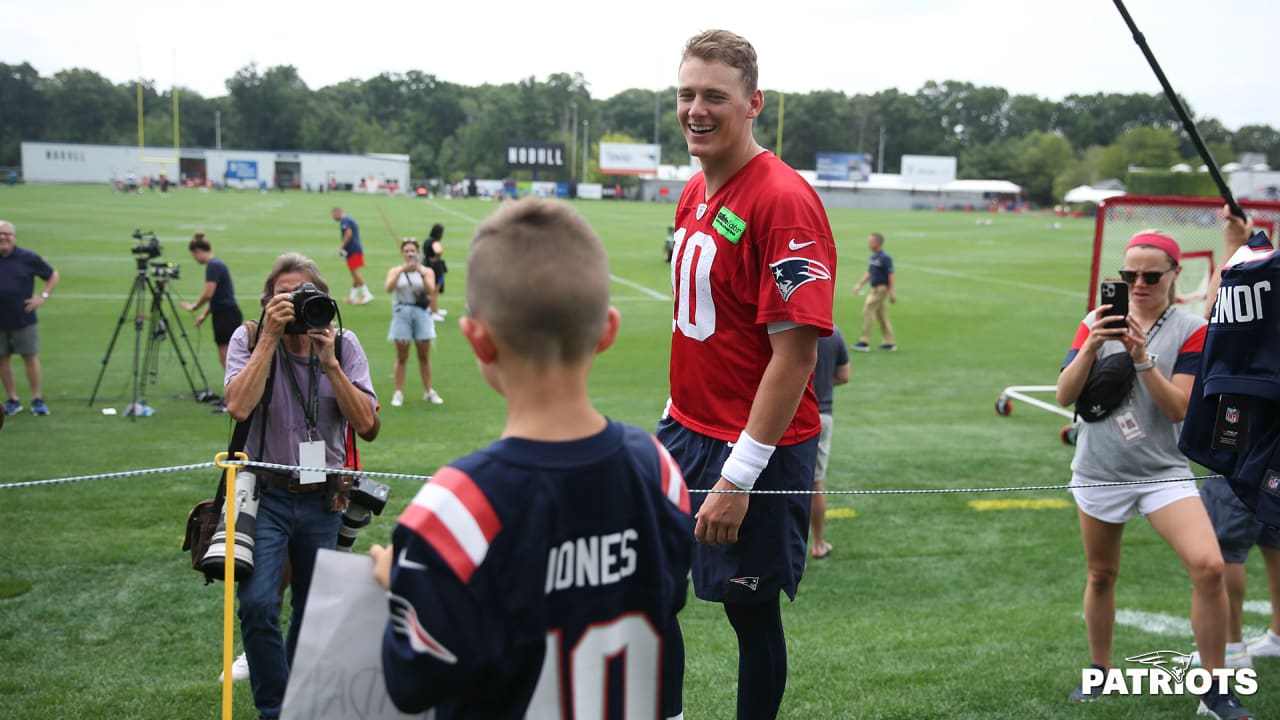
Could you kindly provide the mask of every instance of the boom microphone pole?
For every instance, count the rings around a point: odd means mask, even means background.
[[[1121,0],[1113,1],[1130,30],[1136,43],[1140,48],[1160,83],[1166,96],[1197,151],[1204,162],[1223,199],[1229,207],[1230,213],[1245,220],[1245,213],[1234,198],[1231,191],[1199,134],[1194,123],[1186,111],[1164,74],[1140,31]]]

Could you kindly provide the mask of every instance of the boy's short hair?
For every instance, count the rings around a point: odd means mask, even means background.
[[[745,38],[726,30],[707,30],[689,39],[686,43],[682,57],[682,61],[692,57],[708,62],[718,61],[741,71],[743,85],[747,95],[752,95],[758,88],[758,63],[755,49]]]
[[[323,293],[328,294],[329,288],[314,260],[295,252],[290,252],[281,255],[276,259],[270,272],[265,281],[261,300],[261,304],[264,308],[275,294],[275,283],[279,276],[286,273],[297,272],[307,276],[312,283]]]
[[[481,225],[472,239],[468,261],[466,294],[468,313],[486,322],[500,341],[518,355],[544,364],[573,362],[593,355],[604,330],[609,309],[609,264],[602,243],[583,216],[567,204],[557,201],[531,197],[504,205]]]
[[[211,246],[206,237],[205,233],[201,231],[197,231],[189,243],[189,251],[194,251],[198,250],[207,251],[211,251]]]

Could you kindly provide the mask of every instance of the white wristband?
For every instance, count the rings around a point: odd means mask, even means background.
[[[762,444],[752,438],[744,429],[721,469],[721,476],[740,489],[750,491],[767,465],[775,449],[774,446]]]

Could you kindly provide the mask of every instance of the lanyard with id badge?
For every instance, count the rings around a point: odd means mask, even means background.
[[[303,410],[307,438],[299,443],[298,454],[298,464],[304,468],[325,468],[327,464],[325,440],[316,438],[319,412],[319,386],[318,359],[313,350],[310,356],[308,365],[310,376],[310,403],[304,395],[294,373],[293,364],[287,357],[283,363],[292,388]],[[299,483],[305,485],[325,482],[327,478],[327,471],[315,469],[301,469],[299,476]]]
[[[1135,387],[1130,393],[1128,402],[1123,409],[1112,416],[1124,440],[1130,443],[1138,441],[1146,437],[1145,433],[1137,419],[1134,410],[1134,401],[1136,397],[1136,384],[1140,381],[1135,377],[1134,381]],[[1150,352],[1151,342],[1159,331],[1174,308],[1170,306],[1160,317],[1147,335],[1146,340],[1147,352],[1153,363],[1156,356]],[[1158,373],[1158,368],[1151,368]]]

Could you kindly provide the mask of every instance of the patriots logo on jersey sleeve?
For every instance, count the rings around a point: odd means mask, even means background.
[[[788,301],[792,294],[800,287],[810,282],[831,280],[830,270],[820,262],[808,258],[796,257],[789,257],[770,265],[773,277],[784,302]]]
[[[404,598],[394,594],[389,594],[392,626],[397,633],[406,637],[412,650],[418,654],[427,654],[447,664],[457,664],[457,656],[432,636],[421,623],[412,604]]]

